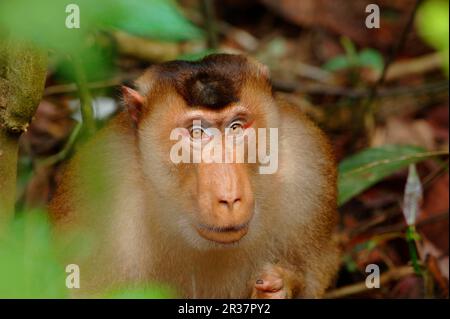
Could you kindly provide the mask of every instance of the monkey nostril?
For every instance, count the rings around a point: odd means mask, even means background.
[[[223,200],[219,200],[219,204],[220,204],[227,207],[229,210],[233,209],[235,205],[241,201],[240,197],[235,199],[227,200],[221,199]]]
[[[221,204],[228,205],[228,201],[224,200],[219,200],[220,205]]]

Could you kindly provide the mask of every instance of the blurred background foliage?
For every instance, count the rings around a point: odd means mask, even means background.
[[[16,1],[1,1],[0,6],[0,16],[1,26],[9,32],[9,36],[16,38],[29,40],[49,50],[56,55],[55,59],[61,59],[65,62],[61,71],[66,80],[74,80],[71,63],[63,60],[73,57],[80,57],[89,79],[94,78],[100,79],[112,74],[113,68],[114,49],[113,44],[109,43],[102,32],[109,30],[122,30],[134,35],[165,41],[177,41],[197,39],[202,36],[201,29],[197,28],[182,15],[173,1],[161,0],[100,0],[95,2],[87,0],[71,1],[52,0],[32,1],[18,0]],[[66,12],[66,7],[70,4],[77,4],[80,9],[81,24],[79,29],[71,29],[64,27],[67,19],[71,11]]]
[[[52,245],[49,222],[41,210],[51,197],[61,166],[84,141],[80,132],[89,120],[83,109],[93,109],[94,130],[103,126],[121,107],[117,86],[132,81],[151,64],[173,59],[197,59],[211,52],[245,53],[252,55],[270,67],[276,95],[298,107],[314,119],[330,135],[339,165],[339,201],[341,218],[337,236],[344,252],[341,273],[328,297],[448,297],[448,119],[449,12],[447,0],[349,1],[320,0],[282,1],[269,0],[223,1],[201,0],[72,0],[0,1],[0,40],[4,38],[30,41],[49,51],[50,58],[47,82],[43,98],[30,128],[22,137],[17,188],[17,217],[9,231],[0,238],[0,297],[61,298],[70,296],[64,285],[66,275],[59,261],[62,253]],[[403,214],[407,168],[414,163],[425,194],[414,197],[421,214],[415,218],[414,237],[409,236]],[[358,290],[358,283],[365,279],[365,264],[381,263],[386,287],[376,291]],[[175,295],[164,287],[109,292],[102,297],[161,298]],[[367,3],[378,3],[381,14],[381,29],[364,28]],[[79,29],[65,28],[67,4],[79,4],[81,20]],[[414,252],[418,254],[419,262],[424,271],[419,274],[410,272]]]
[[[427,43],[442,54],[443,67],[448,78],[449,72],[449,38],[448,34],[449,26],[449,2],[440,0],[433,0],[429,1],[426,1],[421,7],[418,13],[417,24],[418,32]]]

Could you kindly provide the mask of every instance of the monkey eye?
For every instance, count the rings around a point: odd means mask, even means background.
[[[188,131],[190,131],[190,135],[193,140],[200,140],[208,137],[208,135],[203,127],[199,126],[194,126]]]
[[[228,129],[229,129],[229,134],[234,135],[239,135],[243,134],[244,130],[244,126],[242,122],[238,121],[236,121],[231,124]]]

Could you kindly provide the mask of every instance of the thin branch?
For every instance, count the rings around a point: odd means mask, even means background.
[[[449,210],[442,212],[428,217],[420,220],[416,223],[416,227],[420,229],[422,226],[438,222],[440,222],[449,218]],[[405,230],[408,226],[403,222],[401,223],[378,228],[373,231],[373,234],[382,234],[392,232],[396,232]]]
[[[87,84],[87,81],[82,61],[77,57],[73,57],[72,60],[75,73],[77,87],[79,92],[81,111],[83,122],[83,130],[88,136],[92,136],[96,129],[96,123],[95,123],[93,106],[92,97]]]
[[[141,75],[141,72],[130,72],[132,73],[122,74],[117,76],[111,79],[107,79],[99,81],[91,82],[87,83],[87,86],[90,90],[107,88],[117,86],[125,82],[131,81]],[[67,83],[69,84],[64,84],[49,86],[44,90],[44,96],[48,96],[62,94],[72,93],[78,91],[77,85],[74,83]]]
[[[79,136],[82,126],[81,122],[77,124],[73,129],[66,143],[61,151],[51,156],[37,162],[37,165],[50,166],[52,166],[62,161],[67,158],[74,145],[76,141]]]
[[[207,32],[207,37],[208,47],[211,49],[216,49],[218,46],[217,25],[215,15],[214,0],[201,0],[201,7],[202,13],[204,17],[205,28]]]
[[[361,282],[356,284],[355,284],[336,289],[329,292],[325,294],[324,298],[334,299],[337,298],[341,298],[369,291],[371,290],[367,287],[365,282]],[[392,281],[398,280],[404,277],[414,274],[413,268],[409,266],[405,266],[397,268],[388,271],[384,273],[380,277],[380,286],[386,285],[388,283]]]
[[[370,90],[366,89],[349,88],[313,83],[314,84],[304,83],[297,84],[299,83],[280,81],[275,78],[272,83],[275,90],[288,93],[319,94],[361,99],[369,97]],[[449,84],[450,83],[446,80],[433,83],[426,83],[422,85],[412,86],[400,86],[396,87],[380,88],[376,98],[384,98],[410,95],[415,96],[422,94],[429,93],[447,92]]]
[[[381,86],[385,80],[388,70],[391,64],[395,59],[403,46],[412,27],[417,10],[422,1],[423,0],[416,0],[415,4],[410,13],[406,24],[398,40],[388,56],[384,65],[381,75],[376,83],[372,87],[370,91],[369,95],[366,101],[363,105],[363,118],[367,134],[370,140],[373,133],[375,124],[373,102],[377,96],[378,90]]]
[[[434,70],[441,68],[442,64],[442,52],[434,52],[432,53],[410,59],[402,60],[396,62],[391,64],[385,76],[385,82],[393,81],[398,79],[416,74],[422,74]],[[380,79],[381,73],[374,71],[370,78],[375,81]]]

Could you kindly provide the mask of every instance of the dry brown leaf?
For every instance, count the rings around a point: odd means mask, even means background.
[[[433,182],[425,194],[424,201],[418,222],[422,220],[438,214],[440,214],[449,210],[449,175],[445,174]],[[448,255],[449,249],[449,223],[448,218],[446,220],[421,226],[420,233],[424,235],[439,249],[445,254]]]
[[[373,147],[381,146],[387,144],[406,144],[420,146],[428,150],[434,150],[436,146],[432,127],[426,120],[407,120],[397,117],[392,117],[387,119],[385,125],[376,128],[374,135],[370,144]]]
[[[273,10],[277,12],[288,20],[301,26],[314,27],[322,27],[334,33],[347,36],[360,45],[374,47],[382,49],[391,47],[396,41],[406,22],[406,18],[414,4],[415,0],[395,0],[397,1],[381,0],[376,1],[370,0],[355,0],[351,1],[345,0],[274,0],[260,0]],[[368,13],[365,12],[366,5],[376,2],[380,7],[381,17],[380,28],[369,29],[364,27],[365,20]],[[399,16],[394,19],[388,17],[388,15]],[[412,43],[415,40],[411,38],[407,40]],[[418,45],[417,41],[413,45],[417,49]],[[409,48],[408,43],[405,47]]]

